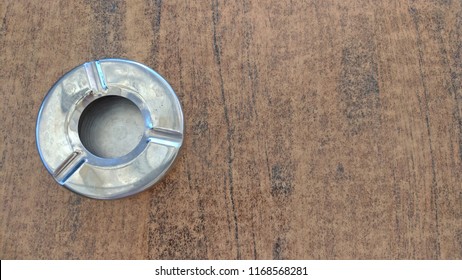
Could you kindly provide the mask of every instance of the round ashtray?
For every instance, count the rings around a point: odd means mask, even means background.
[[[146,66],[136,62],[120,59],[105,59],[85,63],[72,70],[59,79],[50,90],[42,102],[36,123],[36,143],[42,161],[49,172],[57,182],[72,191],[85,196],[98,199],[115,199],[135,194],[148,188],[160,180],[172,165],[182,145],[184,122],[180,102],[170,85],[157,73]]]

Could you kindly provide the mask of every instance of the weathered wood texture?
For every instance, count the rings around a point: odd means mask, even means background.
[[[377,259],[461,259],[462,252],[462,1],[222,1],[9,1],[0,2],[0,258],[159,259]],[[82,198],[58,186],[42,165],[35,147],[35,120],[42,98],[55,81],[67,71],[84,62],[105,57],[123,57],[141,62],[160,72],[178,93],[184,109],[187,135],[183,150],[174,168],[162,182],[148,191],[127,199],[112,201],[98,201]]]

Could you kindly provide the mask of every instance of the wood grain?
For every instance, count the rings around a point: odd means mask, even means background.
[[[0,259],[412,259],[462,259],[462,1],[456,1],[160,1],[11,1],[0,2]],[[186,139],[179,160],[165,179],[150,190],[130,198],[114,201],[97,201],[79,197],[58,186],[42,165],[35,147],[35,120],[42,98],[60,76],[82,62],[107,57],[121,57],[145,63],[163,75],[179,95],[185,113]]]

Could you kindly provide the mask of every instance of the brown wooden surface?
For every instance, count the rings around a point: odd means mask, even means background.
[[[7,1],[0,2],[0,258],[159,259],[362,259],[366,258],[407,259],[462,259],[462,1],[233,1]],[[96,201],[80,197],[60,187],[42,166],[35,145],[35,120],[42,98],[59,77],[82,62],[105,57],[120,57],[138,61],[155,69],[167,79],[180,97],[186,120],[186,139],[179,160],[165,179],[150,190],[130,198],[114,201]]]

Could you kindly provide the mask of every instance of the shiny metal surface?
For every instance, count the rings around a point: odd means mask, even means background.
[[[40,156],[46,168],[58,183],[77,193],[88,197],[100,199],[115,199],[135,194],[148,188],[161,179],[172,165],[183,142],[183,115],[179,100],[170,86],[159,74],[144,65],[131,61],[119,59],[104,59],[83,64],[64,75],[50,90],[44,99],[39,112],[36,127],[36,141]]]

